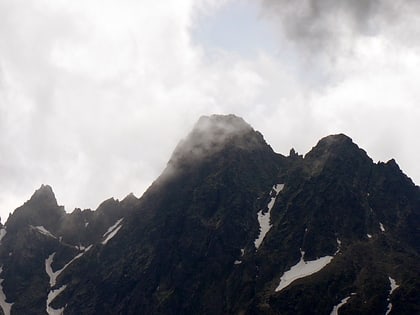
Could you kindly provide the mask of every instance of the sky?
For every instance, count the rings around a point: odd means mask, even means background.
[[[178,142],[186,136],[201,115],[232,113],[242,117],[262,134],[275,151],[287,155],[291,147],[305,155],[324,135],[346,133],[377,162],[395,158],[402,169],[416,184],[420,184],[419,147],[420,123],[420,2],[416,0],[210,0],[0,0],[0,213],[3,224],[10,212],[25,202],[42,183],[51,185],[60,204],[71,212],[75,207],[96,209],[102,201],[111,197],[121,199],[131,192],[139,197],[164,168]]]

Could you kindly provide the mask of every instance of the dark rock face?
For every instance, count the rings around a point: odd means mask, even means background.
[[[329,314],[338,309],[338,314],[388,314],[419,314],[420,272],[419,267],[420,190],[401,171],[395,161],[376,164],[346,135],[332,135],[323,139],[303,158],[293,150],[287,158],[275,153],[259,133],[239,117],[215,115],[201,118],[188,137],[178,145],[165,170],[140,199],[130,195],[122,201],[110,199],[102,203],[96,211],[77,209],[69,215],[57,203],[50,187],[42,186],[27,203],[16,210],[6,223],[0,247],[1,283],[8,304],[14,302],[10,314],[106,314]],[[263,239],[256,247],[256,238]]]
[[[79,255],[84,255],[87,247],[92,244],[99,243],[104,239],[103,235],[109,227],[113,225],[117,219],[124,217],[135,205],[134,197],[127,198],[121,202],[111,199],[106,201],[95,211],[77,209],[70,214],[66,214],[63,207],[58,205],[51,187],[42,185],[25,204],[14,211],[3,228],[0,249],[0,264],[3,268],[0,274],[0,279],[4,279],[1,286],[6,294],[7,302],[13,301],[12,314],[46,314],[47,294],[56,286],[49,283],[49,277],[46,271],[47,259],[54,252],[54,258],[51,264],[52,270],[57,271],[65,267],[67,263]]]

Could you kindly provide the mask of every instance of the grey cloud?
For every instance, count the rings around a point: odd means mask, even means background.
[[[264,16],[272,18],[280,23],[282,29],[288,37],[298,43],[311,48],[310,53],[325,52],[332,53],[348,44],[354,36],[372,36],[387,33],[391,36],[398,35],[391,33],[401,31],[398,26],[402,24],[411,23],[410,19],[414,24],[420,11],[420,2],[413,0],[399,0],[395,1],[389,0],[299,0],[295,1],[283,0],[262,0]],[[404,38],[411,39],[416,37],[415,30],[404,27]],[[406,32],[412,32],[411,36]]]

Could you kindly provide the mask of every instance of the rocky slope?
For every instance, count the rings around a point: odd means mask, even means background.
[[[0,306],[5,314],[331,314],[420,314],[419,230],[420,226],[420,190],[399,168],[394,160],[384,163],[375,163],[346,135],[334,135],[324,138],[304,157],[292,151],[288,157],[275,153],[258,132],[240,118],[232,115],[200,118],[190,134],[176,148],[165,170],[140,199],[130,195],[122,201],[108,199],[95,211],[77,209],[69,215],[59,206],[50,187],[44,185],[21,207],[10,216],[0,233],[0,280]]]

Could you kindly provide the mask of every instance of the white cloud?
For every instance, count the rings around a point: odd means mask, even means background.
[[[189,130],[200,115],[235,110],[244,104],[251,106],[261,80],[248,64],[229,55],[209,61],[198,44],[191,41],[190,34],[196,10],[207,8],[217,9],[223,3],[219,1],[194,2],[186,0],[169,3],[165,1],[57,1],[32,1],[24,2],[2,0],[0,26],[1,103],[0,150],[2,156],[0,188],[4,196],[10,194],[18,198],[5,198],[1,206],[4,212],[10,211],[28,198],[33,190],[42,183],[52,184],[60,203],[64,203],[69,211],[75,206],[95,208],[98,203],[112,195],[120,198],[131,191],[140,194],[162,170],[176,144]]]
[[[217,14],[225,5],[233,5],[240,0],[118,1],[30,1],[0,0],[0,147],[0,211],[3,217],[30,196],[34,189],[43,183],[52,185],[60,202],[70,211],[74,206],[95,208],[102,200],[111,196],[121,198],[132,191],[138,195],[159,175],[179,140],[186,135],[201,114],[233,113],[243,117],[264,135],[277,151],[285,153],[293,146],[304,154],[321,137],[333,132],[346,132],[375,159],[388,159],[395,157],[405,171],[420,181],[420,171],[413,156],[420,156],[415,144],[420,114],[416,106],[420,98],[417,90],[419,58],[414,45],[403,44],[392,31],[384,35],[354,37],[351,50],[337,55],[333,63],[308,61],[306,53],[279,33],[278,42],[263,47],[250,55],[221,46],[211,47],[211,40],[192,36],[206,15]],[[256,15],[249,23],[258,23],[259,12],[245,12],[247,16]],[[277,51],[267,51],[268,47],[278,47]],[[404,28],[403,23],[399,23],[400,33]],[[242,6],[246,11],[254,6]]]
[[[0,151],[2,155],[0,189],[5,194],[12,190],[18,196],[27,195],[42,182],[51,183],[65,204],[95,207],[104,198],[117,193],[121,197],[132,190],[139,194],[159,172],[176,142],[174,138],[164,139],[169,129],[177,137],[181,136],[185,122],[172,121],[171,112],[199,114],[181,103],[196,97],[186,86],[195,79],[196,51],[192,49],[188,34],[192,5],[190,1],[167,2],[163,1],[98,1],[30,1],[26,2],[2,1],[0,5],[2,14],[0,25],[1,106],[1,130],[2,136]],[[13,200],[2,204],[3,208],[12,206]]]

